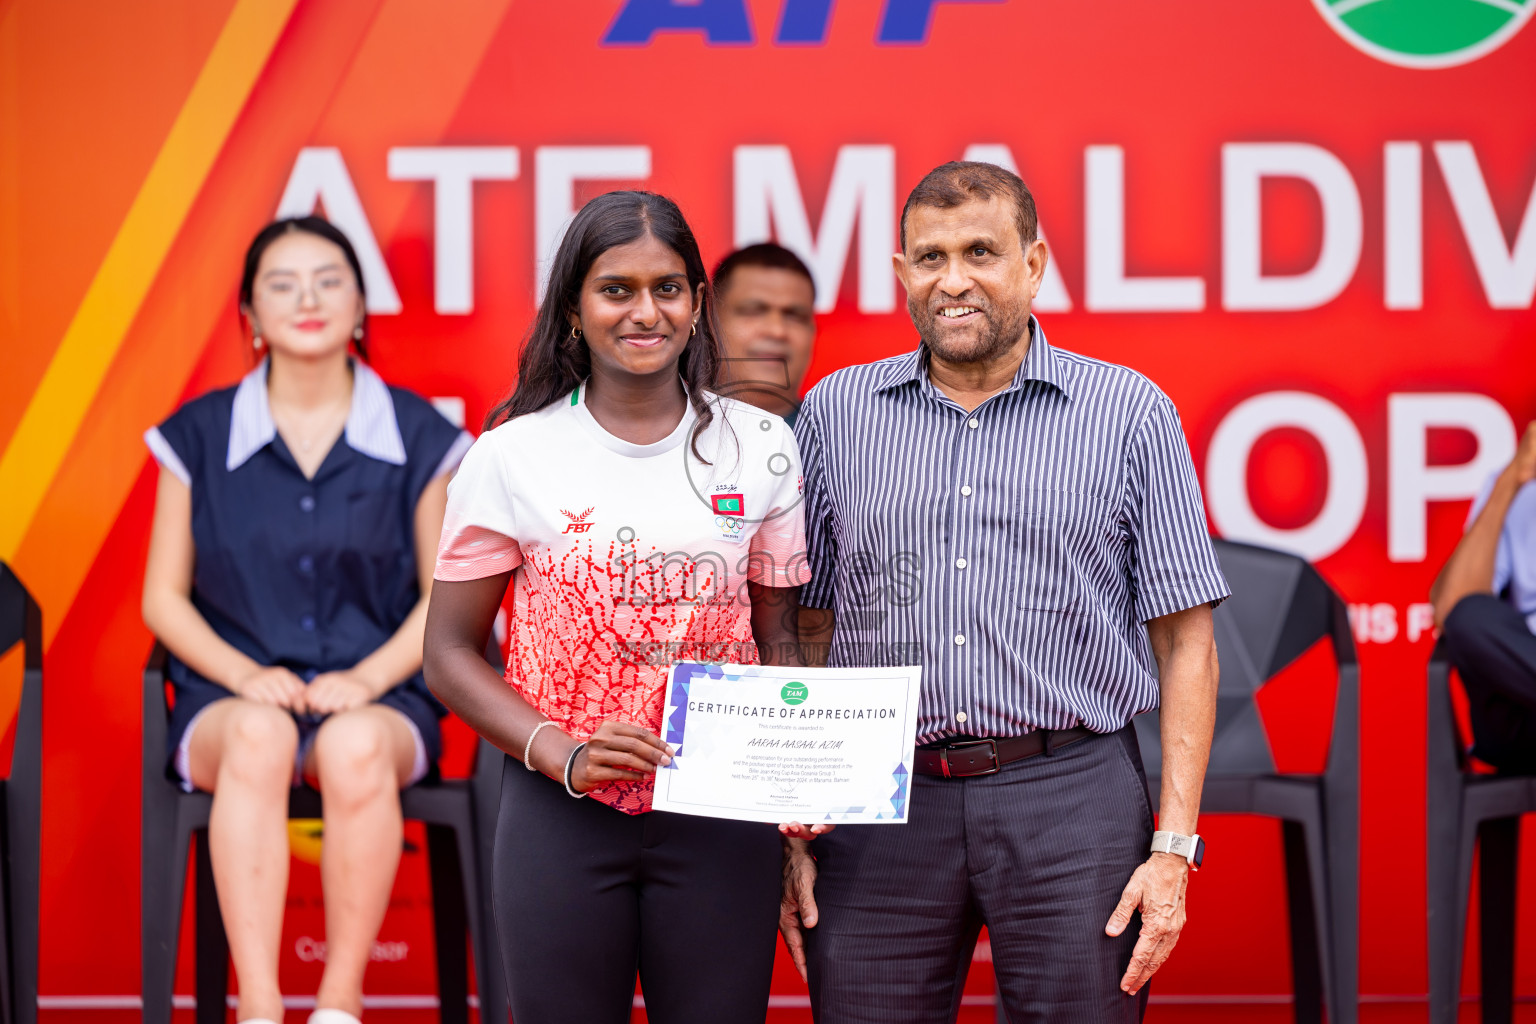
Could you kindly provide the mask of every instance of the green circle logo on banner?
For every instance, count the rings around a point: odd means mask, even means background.
[[[788,705],[798,705],[804,702],[808,696],[808,688],[804,683],[791,681],[785,684],[781,690],[781,700]]]
[[[1536,10],[1536,0],[1312,0],[1325,19],[1347,42],[1369,55],[1397,66],[1422,69],[1443,68],[1471,62],[1497,49],[1517,33]]]

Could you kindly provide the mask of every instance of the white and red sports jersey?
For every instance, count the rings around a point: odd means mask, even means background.
[[[543,410],[508,421],[478,438],[451,483],[435,577],[446,582],[482,578],[513,570],[515,612],[506,678],[528,702],[578,740],[588,738],[605,719],[616,718],[660,733],[667,666],[681,660],[756,664],[746,583],[793,587],[807,583],[800,459],[793,434],[781,418],[732,399],[707,395],[715,416],[694,443],[697,418],[691,406],[671,435],[651,445],[636,445],[608,433],[587,410],[584,385]],[[630,814],[650,809],[652,784],[646,781],[605,783],[592,796]]]

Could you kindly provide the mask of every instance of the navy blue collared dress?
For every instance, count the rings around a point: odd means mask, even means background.
[[[471,439],[416,394],[386,385],[368,366],[354,362],[354,391],[346,428],[311,480],[305,477],[272,422],[266,387],[265,361],[238,385],[191,400],[145,438],[158,462],[190,486],[195,557],[191,601],[217,634],[261,665],[287,667],[307,681],[317,673],[349,669],[390,639],[420,598],[414,520],[418,500],[431,480],[454,469]],[[233,694],[172,656],[167,670],[176,694],[169,728],[168,773],[189,723],[209,704]],[[419,672],[378,699],[406,715],[422,739],[428,764],[434,766],[442,750],[438,720],[444,713]]]

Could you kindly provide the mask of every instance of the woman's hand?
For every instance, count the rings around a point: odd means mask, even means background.
[[[305,684],[294,672],[282,666],[257,666],[253,671],[233,681],[229,688],[239,697],[284,708],[293,711],[301,712],[307,709]]]
[[[318,674],[309,684],[305,698],[307,710],[315,714],[334,714],[366,706],[374,700],[375,688],[352,670],[347,670]]]
[[[601,724],[590,738],[572,768],[572,788],[579,792],[587,792],[603,781],[642,779],[655,773],[656,767],[671,764],[672,749],[652,733],[638,726],[609,719]]]

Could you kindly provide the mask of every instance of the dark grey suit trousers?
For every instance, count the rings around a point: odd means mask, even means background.
[[[988,928],[999,994],[1011,1024],[1126,1024],[1141,1021],[1149,987],[1132,997],[1118,988],[1141,927],[1138,914],[1118,939],[1103,931],[1134,869],[1146,860],[1153,828],[1144,772],[1132,727],[1005,765],[997,774],[960,779],[915,776],[908,824],[842,826],[811,844],[819,865],[815,889],[820,921],[807,935],[812,1009],[818,1024],[946,1024],[954,1022],[980,926]]]
[[[1443,645],[1460,675],[1466,692],[1477,757],[1510,774],[1536,774],[1536,641],[1523,616],[1511,603],[1490,594],[1475,594],[1462,598],[1444,620]]]

